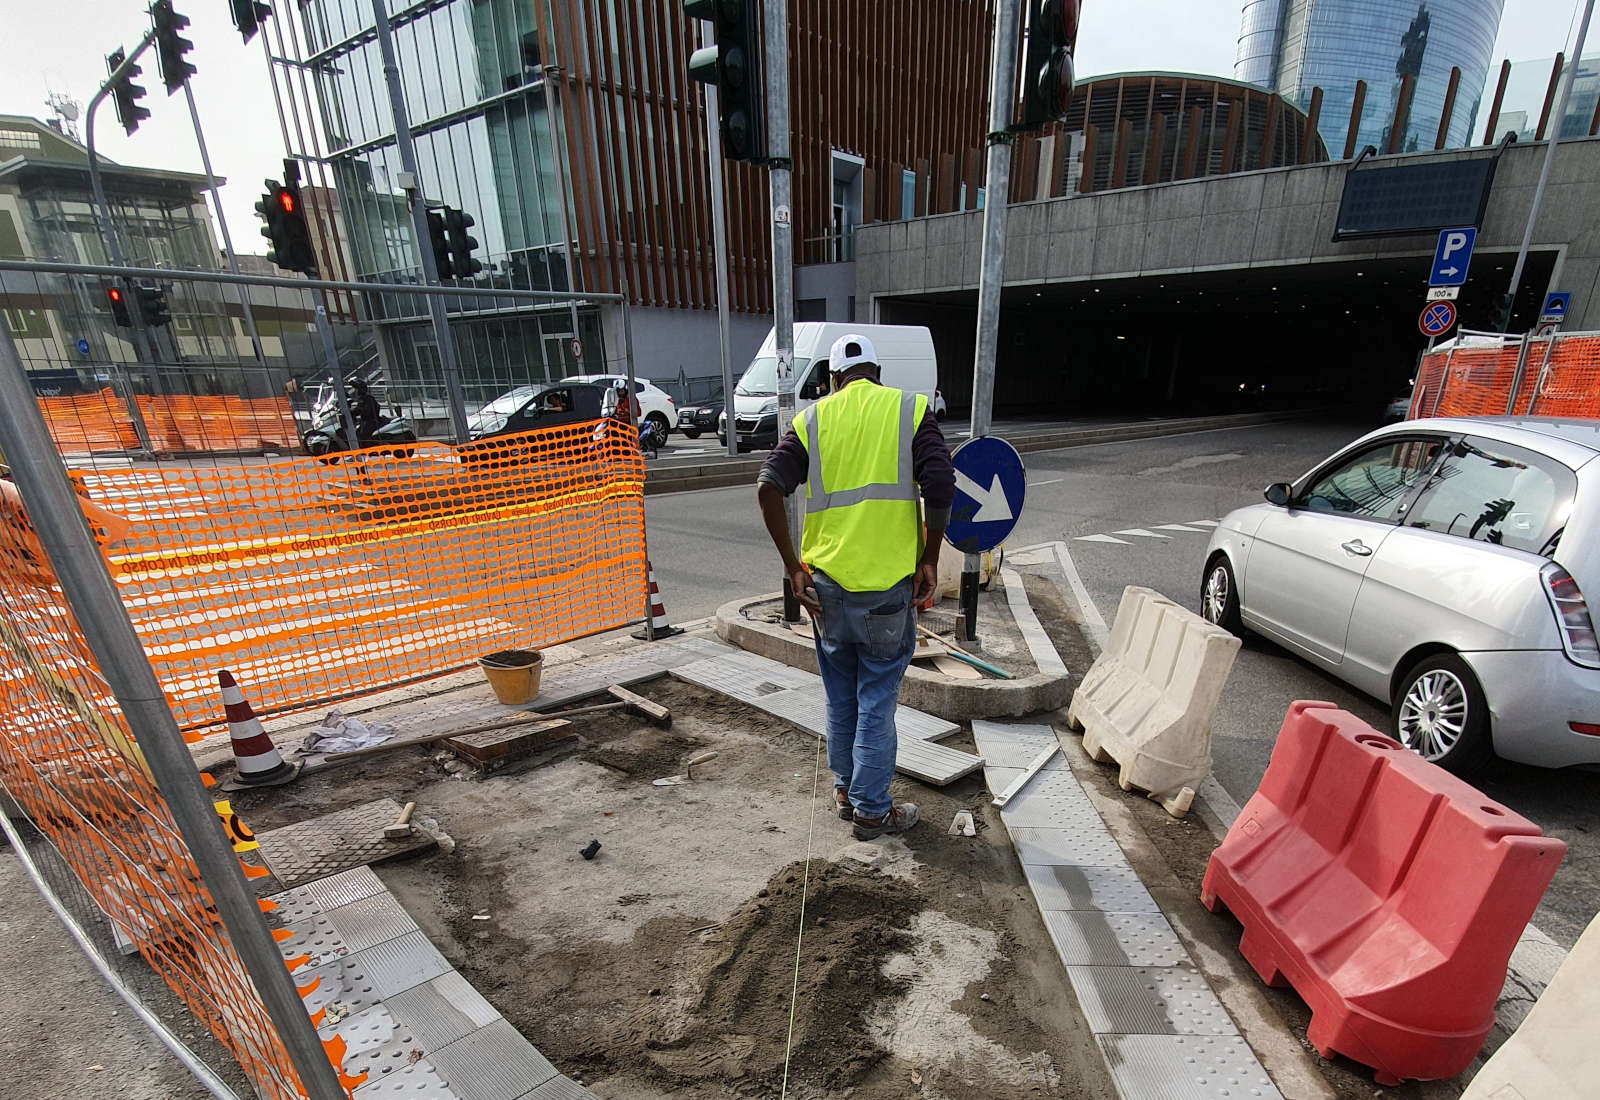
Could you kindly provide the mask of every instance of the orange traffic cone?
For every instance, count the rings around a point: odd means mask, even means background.
[[[280,785],[295,779],[301,768],[285,762],[264,729],[229,671],[221,670],[218,676],[236,764],[236,782],[247,785]]]
[[[660,592],[653,570],[653,566],[647,561],[650,602],[650,629],[642,628],[631,635],[638,639],[652,639],[658,640],[680,634],[684,631],[669,624]]]

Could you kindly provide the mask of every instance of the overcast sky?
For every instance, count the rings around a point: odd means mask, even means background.
[[[284,149],[259,38],[244,46],[231,23],[229,0],[177,0],[177,8],[192,19],[193,61],[199,70],[193,81],[215,171],[231,181],[223,190],[224,208],[240,252],[262,252],[266,249],[253,208],[266,177],[278,178]],[[147,0],[0,0],[0,26],[5,28],[5,64],[0,66],[0,112],[46,117],[46,90],[68,93],[85,105],[105,73],[104,56],[119,45],[133,45],[148,27]],[[1243,0],[1084,0],[1077,59],[1079,77],[1128,70],[1180,70],[1231,76]],[[157,75],[154,54],[146,54],[144,82],[152,115],[132,139],[124,136],[108,103],[99,113],[97,144],[107,156],[125,163],[200,171],[200,163],[182,93],[168,99]],[[1507,0],[1494,63],[1550,57],[1570,40],[1578,0]],[[1588,53],[1600,51],[1600,29],[1596,29]],[[295,0],[274,0],[274,6],[287,10]]]

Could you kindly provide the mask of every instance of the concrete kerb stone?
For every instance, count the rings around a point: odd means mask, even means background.
[[[950,720],[1016,717],[1065,706],[1072,692],[1069,675],[1037,673],[1012,680],[956,680],[912,665],[903,679],[899,699],[903,705]],[[775,593],[756,598],[745,597],[726,602],[716,613],[716,634],[723,640],[749,652],[813,673],[818,672],[813,644],[783,626],[747,617],[746,610],[781,598]]]

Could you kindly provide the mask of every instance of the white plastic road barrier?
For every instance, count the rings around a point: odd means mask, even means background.
[[[1521,1025],[1474,1077],[1460,1100],[1583,1100],[1595,1096],[1600,1074],[1600,1045],[1595,1042],[1596,1019],[1600,1019],[1600,916],[1591,922]]]
[[[1124,790],[1136,787],[1147,791],[1177,817],[1187,810],[1193,787],[1211,773],[1211,719],[1241,641],[1149,588],[1126,587],[1105,648],[1076,690],[1067,715],[1071,727],[1085,730],[1084,749],[1097,761],[1115,760],[1120,766],[1119,782]]]

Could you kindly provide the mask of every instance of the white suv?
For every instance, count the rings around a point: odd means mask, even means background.
[[[646,379],[636,378],[636,389],[634,395],[639,399],[643,420],[656,419],[664,436],[676,427],[678,418],[674,398]],[[597,383],[613,388],[627,383],[626,375],[603,375],[595,374],[572,376],[562,380],[566,382],[580,382]]]

